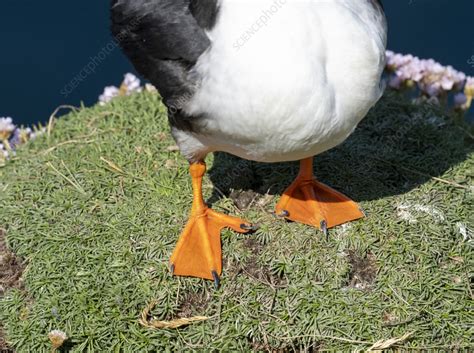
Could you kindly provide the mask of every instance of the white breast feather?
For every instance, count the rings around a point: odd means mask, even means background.
[[[213,43],[211,49],[201,57],[193,73],[202,79],[199,90],[186,108],[187,114],[204,115],[199,124],[200,135],[187,136],[183,131],[178,141],[185,151],[194,149],[190,144],[199,144],[201,149],[209,151],[222,150],[247,159],[270,162],[302,159],[322,152],[335,146],[345,140],[381,95],[380,76],[383,69],[386,34],[384,18],[374,19],[373,9],[363,0],[221,0],[218,23],[209,35]]]

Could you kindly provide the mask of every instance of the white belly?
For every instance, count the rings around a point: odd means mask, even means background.
[[[381,96],[380,77],[384,64],[385,34],[383,19],[366,23],[360,9],[361,0],[221,0],[219,20],[209,35],[212,41],[212,48],[200,58],[194,72],[202,81],[196,94],[185,109],[190,114],[204,116],[199,122],[200,135],[195,137],[211,151],[225,151],[247,159],[270,162],[296,160],[315,155],[333,147],[345,140],[369,110]],[[366,4],[361,9],[374,10]]]

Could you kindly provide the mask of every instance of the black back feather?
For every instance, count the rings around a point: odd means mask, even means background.
[[[139,73],[157,87],[166,104],[174,114],[178,113],[186,100],[193,96],[196,84],[190,76],[189,72],[203,52],[207,50],[211,43],[204,30],[213,28],[217,17],[218,9],[217,0],[111,0],[111,9],[112,33]]]

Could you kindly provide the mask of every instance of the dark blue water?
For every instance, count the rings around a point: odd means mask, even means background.
[[[108,31],[108,0],[61,1],[57,0],[40,1],[32,0],[0,0],[0,64],[2,81],[0,87],[0,116],[12,116],[17,123],[45,122],[57,106],[64,104],[80,105],[82,101],[87,105],[94,104],[105,85],[120,83],[123,73],[132,70],[130,65],[113,43]],[[390,27],[389,46],[392,50],[414,54],[425,58],[432,57],[444,64],[450,64],[470,75],[474,75],[474,65],[469,63],[474,55],[474,38],[471,24],[474,8],[474,0],[384,0]],[[83,69],[88,65],[91,70],[85,74]]]

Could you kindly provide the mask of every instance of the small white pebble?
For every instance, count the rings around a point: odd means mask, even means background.
[[[464,241],[468,241],[473,239],[473,233],[467,226],[462,223],[459,222],[455,224],[458,229],[459,233],[463,238]]]

